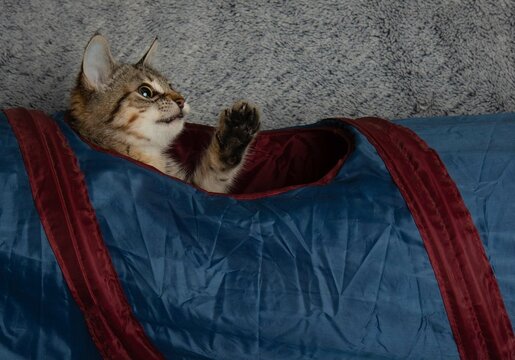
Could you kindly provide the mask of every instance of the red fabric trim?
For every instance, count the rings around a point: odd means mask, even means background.
[[[90,333],[101,355],[106,359],[163,359],[163,357],[150,342],[141,326],[134,316],[122,288],[108,252],[103,241],[93,207],[90,202],[84,179],[74,155],[56,123],[41,112],[22,109],[10,109],[5,112],[19,144],[29,178],[34,200],[47,236],[71,293],[83,313]]]
[[[488,260],[477,230],[456,186],[436,152],[428,147],[417,135],[410,130],[387,121],[375,118],[364,118],[355,120],[342,120],[362,132],[374,146],[386,165],[393,179],[407,203],[422,237],[437,279],[450,323],[460,355],[461,359],[515,359],[515,340],[511,324],[494,274]]]

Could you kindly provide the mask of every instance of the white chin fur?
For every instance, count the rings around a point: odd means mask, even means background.
[[[142,120],[136,122],[135,129],[149,139],[151,144],[160,147],[164,148],[168,146],[182,130],[184,126],[184,118],[177,118],[169,123],[156,123],[156,120],[162,118],[163,114],[157,110],[149,110],[142,114]],[[167,116],[172,117],[176,116],[180,113],[175,111]],[[188,113],[189,111],[189,105],[188,107]],[[184,108],[186,108],[185,104]]]
[[[188,115],[190,112],[190,107],[188,103],[186,102],[185,102],[183,107],[182,112],[184,116]]]

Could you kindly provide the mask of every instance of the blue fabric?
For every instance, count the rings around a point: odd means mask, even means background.
[[[358,147],[332,184],[320,187],[309,187],[268,198],[241,202],[224,196],[209,196],[187,185],[112,156],[93,152],[62,123],[63,129],[80,161],[104,237],[134,312],[161,352],[177,359],[281,359],[406,358],[411,357],[432,359],[457,358],[457,352],[433,272],[418,232],[403,200],[374,149],[358,134]]]
[[[412,129],[433,148],[437,150],[449,173],[456,183],[479,232],[489,260],[492,266],[513,326],[515,322],[515,277],[513,269],[515,256],[515,113],[504,113],[506,114],[404,119],[398,123]]]
[[[41,225],[38,214],[35,208],[27,176],[16,139],[3,113],[0,111],[0,359],[95,359],[100,358],[87,330],[83,317],[70,294]]]
[[[58,114],[56,118],[78,157],[105,240],[133,311],[154,343],[165,355],[174,359],[374,359],[408,358],[425,359],[459,358],[429,259],[407,207],[373,147],[356,132],[357,147],[337,176],[329,185],[308,187],[267,198],[242,201],[223,196],[209,196],[192,187],[116,157],[92,150],[77,138]],[[80,313],[70,295],[41,226],[33,201],[18,145],[4,117],[0,113],[0,359],[93,359],[98,357]],[[479,229],[512,319],[514,315],[515,278],[509,266],[515,252],[514,114],[504,114],[473,117],[402,120],[401,124],[412,128],[439,152],[461,192]]]

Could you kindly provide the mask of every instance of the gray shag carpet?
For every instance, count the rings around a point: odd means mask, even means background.
[[[397,0],[245,1],[198,0],[150,1],[50,1],[0,0],[0,108],[19,106],[42,109],[48,113],[67,109],[70,91],[78,72],[84,47],[91,36],[98,31],[109,39],[113,55],[123,61],[137,61],[157,35],[160,45],[156,67],[168,76],[187,98],[193,109],[189,121],[213,123],[219,111],[237,99],[247,98],[262,109],[264,126],[268,128],[310,123],[322,118],[337,115],[352,117],[374,115],[388,118],[456,114],[473,114],[515,111],[515,0]]]

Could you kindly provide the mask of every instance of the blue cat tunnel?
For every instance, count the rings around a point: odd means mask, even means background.
[[[374,118],[324,120],[309,126],[262,132],[254,143],[244,171],[231,194],[210,194],[128,158],[91,146],[69,128],[64,112],[49,117],[38,111],[11,109],[0,113],[0,359],[340,359],[515,359],[515,343],[512,325],[515,309],[515,114],[410,119],[392,122]],[[190,124],[170,152],[191,168],[213,132],[212,127]]]

